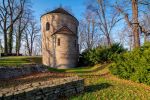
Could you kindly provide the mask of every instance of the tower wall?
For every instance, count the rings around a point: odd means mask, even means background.
[[[77,42],[78,40],[77,35],[78,21],[73,17],[65,14],[57,13],[49,13],[51,14],[47,14],[41,17],[41,21],[42,39],[42,56],[43,64],[49,66],[58,68],[62,68],[75,67],[77,63],[78,57],[78,45],[75,46],[75,44],[79,44]],[[60,34],[57,34],[53,36],[51,35],[58,30],[63,26],[67,26],[75,35],[71,35],[61,34],[61,31]],[[46,23],[49,22],[50,26],[50,30],[47,31],[46,28]],[[60,39],[60,46],[57,45],[57,41],[59,37]]]

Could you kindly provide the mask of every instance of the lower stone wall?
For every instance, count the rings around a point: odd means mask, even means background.
[[[47,71],[47,68],[42,65],[25,65],[18,68],[16,67],[6,67],[0,66],[0,79],[5,79],[14,78],[20,76],[27,75],[32,73],[39,72]]]
[[[69,77],[67,78],[59,79],[51,81],[41,82],[39,83],[35,83],[27,84],[23,86],[19,86],[14,88],[2,89],[0,91],[0,100],[59,100],[63,99],[63,100],[75,94],[78,94],[83,92],[84,90],[84,80],[78,77]]]

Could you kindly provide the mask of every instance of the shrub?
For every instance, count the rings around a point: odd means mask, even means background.
[[[115,62],[110,66],[110,70],[112,74],[117,75],[122,78],[128,79],[132,80],[136,82],[143,83],[150,85],[150,43],[146,43],[145,45],[138,49],[133,50],[132,52],[127,52],[123,54],[119,55],[116,56],[113,61]]]
[[[79,60],[79,64],[82,65],[92,65],[100,63],[108,62],[112,61],[114,57],[123,52],[126,51],[123,47],[123,46],[117,43],[115,44],[114,44],[110,47],[100,46],[96,48],[89,50],[84,51],[80,56]]]

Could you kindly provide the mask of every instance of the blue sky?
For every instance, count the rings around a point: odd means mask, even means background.
[[[32,7],[34,11],[34,15],[39,24],[40,24],[40,19],[41,15],[43,15],[46,11],[50,11],[55,9],[59,7],[60,7],[60,5],[64,8],[69,8],[71,9],[74,16],[80,21],[83,17],[83,13],[85,12],[86,8],[86,2],[89,0],[33,0],[31,1],[32,3]],[[114,33],[116,33],[120,28],[121,29],[119,25],[119,29],[117,28],[116,29],[115,31],[114,29]],[[116,37],[116,34],[114,34],[113,38],[114,37]],[[114,38],[116,39],[118,38]]]
[[[32,0],[31,3],[32,1],[32,6],[34,11],[34,15],[39,22],[40,20],[40,16],[46,12],[47,11],[53,10],[54,9],[60,6],[61,4],[62,6],[63,7],[71,8],[71,9],[75,17],[79,20],[82,18],[82,15],[85,10],[85,5],[84,7],[85,1],[86,0]]]

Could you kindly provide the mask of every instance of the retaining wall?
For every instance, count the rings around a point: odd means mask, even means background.
[[[0,66],[0,79],[5,79],[14,78],[19,76],[28,75],[32,73],[39,72],[43,72],[47,71],[47,68],[42,65],[25,65],[18,68],[16,67],[6,67]]]
[[[51,81],[42,82],[38,83],[33,83],[20,86],[14,88],[2,89],[0,91],[0,100],[59,100],[63,99],[63,100],[67,98],[68,97],[73,96],[71,95],[82,93],[84,90],[84,80],[78,77],[69,77],[67,78],[59,79]]]

